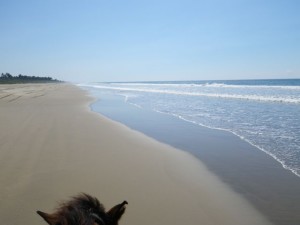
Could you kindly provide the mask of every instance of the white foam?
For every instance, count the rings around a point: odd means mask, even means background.
[[[288,170],[295,174],[296,176],[300,177],[300,173],[295,169],[291,167],[286,165],[284,161],[279,158],[274,154],[268,151],[262,147],[255,144],[243,136],[237,133],[232,130],[228,129],[214,127],[205,125],[201,123],[190,120],[187,119],[182,116],[172,113],[167,113],[157,110],[154,111],[165,114],[171,115],[187,122],[195,124],[200,126],[205,127],[210,129],[219,130],[232,133],[233,134],[241,139],[246,142],[258,149],[270,156],[282,165],[283,168]]]
[[[236,85],[232,84],[216,83],[206,83],[202,84],[192,83],[141,83],[137,83],[133,82],[135,83],[110,83],[110,85],[125,86],[137,86],[166,87],[194,87],[221,88],[225,88],[246,89],[281,89],[296,90],[300,90],[300,86],[290,86],[270,85]]]
[[[281,89],[296,90],[300,90],[300,86],[285,86],[267,85],[231,85],[219,83],[214,83],[210,84],[207,84],[206,87],[217,87],[228,88],[245,89],[245,88],[248,89]]]
[[[86,84],[80,86],[88,86],[101,89],[105,89],[123,91],[145,92],[151,93],[170,94],[175,95],[196,96],[208,97],[221,98],[235,99],[248,100],[258,101],[271,102],[278,102],[287,103],[300,104],[300,98],[298,98],[291,96],[286,97],[274,96],[251,95],[232,94],[218,93],[220,94],[215,93],[195,92],[180,91],[172,90],[150,89],[144,88],[140,88],[118,87],[113,86],[95,85],[84,85]]]

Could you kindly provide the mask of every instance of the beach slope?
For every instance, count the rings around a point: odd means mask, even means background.
[[[193,225],[197,224],[214,225],[266,225],[270,223],[242,197],[234,192],[210,172],[206,168],[203,164],[188,153],[179,150],[158,142],[144,135],[90,111],[89,105],[93,100],[82,90],[73,85],[65,84],[28,84],[24,85],[0,85],[0,141],[1,145],[0,158],[0,224],[27,224],[36,225],[45,223],[34,211],[39,210],[50,212],[56,207],[58,202],[81,192],[86,192],[97,197],[108,209],[112,206],[125,200],[129,202],[126,213],[119,224],[138,225],[169,225],[180,224]]]

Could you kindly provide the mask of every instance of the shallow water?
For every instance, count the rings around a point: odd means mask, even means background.
[[[288,169],[298,176],[300,175],[300,79],[294,80],[261,80],[227,81],[191,81],[169,82],[146,82],[124,83],[98,83],[80,84],[80,86],[90,88],[95,92],[101,92],[102,94],[119,95],[123,96],[125,102],[141,108],[171,115],[191,123],[215,129],[226,130],[238,136],[271,156],[282,164],[284,168]]]

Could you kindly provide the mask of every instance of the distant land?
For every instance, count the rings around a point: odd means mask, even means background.
[[[32,76],[25,75],[19,74],[18,76],[14,76],[9,73],[2,73],[0,77],[0,84],[7,84],[26,83],[48,83],[63,82],[56,79],[54,79],[51,77]]]

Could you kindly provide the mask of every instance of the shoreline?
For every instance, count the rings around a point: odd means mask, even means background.
[[[115,97],[108,95],[102,95],[101,100],[91,105],[92,109],[135,130],[137,130],[161,142],[190,153],[200,160],[203,163],[215,174],[238,193],[243,195],[249,201],[260,211],[276,224],[284,225],[299,224],[300,218],[299,214],[300,208],[300,178],[289,170],[284,169],[280,163],[272,157],[239,137],[227,131],[209,128],[189,123],[173,116],[139,108],[129,104],[125,103],[121,97]],[[146,118],[151,122],[146,122],[144,118]]]
[[[206,168],[201,162],[188,153],[159,142],[140,133],[91,111],[88,106],[93,100],[86,92],[72,85],[66,84],[53,85],[22,85],[6,87],[0,86],[0,121],[6,128],[0,130],[1,149],[0,156],[1,161],[0,180],[1,184],[0,191],[0,224],[17,224],[22,223],[35,225],[44,223],[34,211],[39,210],[50,212],[56,207],[58,202],[80,192],[86,192],[97,197],[107,208],[126,199],[129,203],[128,208],[120,224],[156,224],[160,225],[175,224],[215,224],[230,225],[234,224],[245,225],[263,225],[270,224],[264,216],[250,205],[243,197],[237,194],[210,172]]]
[[[202,124],[198,124],[188,120],[186,120],[177,116],[173,116],[180,119],[186,122],[194,124],[202,127],[206,129],[206,128],[210,129],[224,132],[228,132],[232,134],[237,137],[243,141],[247,142],[249,144],[255,148],[266,154],[271,157],[277,162],[281,164],[282,168],[287,170],[295,175],[295,176],[300,178],[300,174],[299,176],[296,171],[291,168],[290,168],[283,163],[280,159],[273,154],[254,144],[250,141],[246,139],[246,138],[242,136],[237,134],[234,132],[233,131],[220,128],[216,128],[207,126]],[[156,111],[155,112],[164,114],[166,113],[158,112],[160,111]],[[168,114],[167,114],[167,115],[172,116]],[[93,104],[92,102],[91,104]]]

